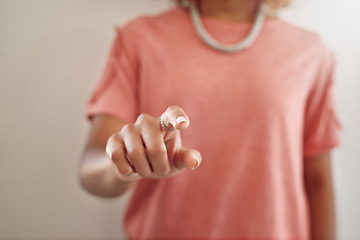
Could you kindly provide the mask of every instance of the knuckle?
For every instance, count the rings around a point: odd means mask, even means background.
[[[155,173],[160,176],[165,176],[169,173],[170,169],[169,164],[166,162],[161,161],[161,162],[158,163],[158,167],[155,172]]]
[[[108,153],[109,158],[114,162],[117,162],[121,160],[121,158],[125,157],[123,156],[123,152],[118,149],[112,152]]]
[[[117,166],[118,171],[121,175],[128,176],[132,174],[133,172],[133,171],[130,167],[126,166],[124,166],[120,165],[122,166]]]
[[[152,173],[150,170],[141,170],[143,171],[138,171],[138,174],[142,177],[146,177],[144,178],[149,177],[150,177]]]
[[[140,123],[149,121],[152,117],[149,115],[145,113],[143,113],[139,115],[136,121],[136,123]]]
[[[131,160],[135,160],[140,159],[145,155],[143,150],[138,148],[137,148],[130,150],[128,153],[128,155]]]
[[[121,135],[125,135],[134,131],[134,126],[131,124],[127,124],[123,126],[120,132]]]
[[[107,153],[109,151],[112,144],[120,140],[117,139],[118,133],[117,133],[112,135],[107,139],[106,145],[106,149],[105,149]]]
[[[115,135],[117,134],[114,134],[112,135],[108,138],[107,143],[108,144],[115,140]]]
[[[154,158],[162,158],[166,156],[167,154],[167,152],[165,148],[161,147],[154,147],[152,148],[151,148],[147,150],[147,155],[148,153],[149,157]]]
[[[146,131],[149,132],[149,131],[151,132],[153,128],[154,124],[153,125],[154,121],[148,120],[143,120],[145,121],[135,123],[135,125],[139,127],[139,131],[142,132]]]

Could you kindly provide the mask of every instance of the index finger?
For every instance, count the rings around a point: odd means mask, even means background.
[[[181,130],[185,129],[189,126],[190,122],[190,121],[184,110],[182,109],[178,106],[173,105],[173,106],[168,107],[164,113],[163,112],[162,119],[164,124],[168,129],[172,129]]]

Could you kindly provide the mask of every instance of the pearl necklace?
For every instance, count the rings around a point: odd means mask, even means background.
[[[267,5],[263,3],[260,8],[256,16],[255,21],[248,35],[242,40],[234,44],[224,44],[219,42],[212,37],[207,31],[202,23],[200,14],[196,6],[196,3],[193,1],[190,5],[190,13],[193,24],[196,32],[200,39],[208,46],[218,51],[227,53],[231,53],[240,51],[244,50],[252,45],[257,38],[264,24],[266,16],[267,9]]]

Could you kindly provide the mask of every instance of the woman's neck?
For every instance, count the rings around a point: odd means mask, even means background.
[[[199,3],[199,9],[202,16],[230,22],[249,22],[253,21],[259,8],[260,4],[260,0],[200,0]]]

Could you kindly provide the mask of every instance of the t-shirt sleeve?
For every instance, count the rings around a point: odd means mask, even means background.
[[[340,145],[340,134],[342,129],[342,125],[339,121],[335,108],[334,100],[332,92],[333,91],[335,59],[333,54],[329,51],[324,51],[327,53],[321,55],[323,56],[320,61],[318,73],[308,98],[305,117],[304,138],[304,156],[314,156],[326,152],[339,145]]]
[[[105,69],[101,78],[94,90],[88,103],[86,114],[90,120],[96,115],[109,115],[127,122],[132,122],[136,119],[138,105],[137,100],[137,58],[135,50],[131,42],[132,38],[117,26],[115,29],[116,34],[113,42]]]

